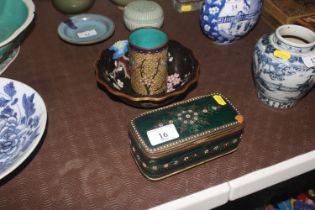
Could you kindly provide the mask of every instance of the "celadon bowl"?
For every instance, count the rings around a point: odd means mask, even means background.
[[[21,35],[30,24],[34,18],[35,12],[35,6],[32,0],[1,0],[0,3],[0,60],[0,64],[3,63],[10,54],[20,43]],[[1,74],[1,68],[0,71]]]

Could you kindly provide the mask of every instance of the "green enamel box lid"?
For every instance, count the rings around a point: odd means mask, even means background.
[[[235,150],[238,145],[240,137],[244,127],[244,118],[228,100],[220,94],[212,94],[198,97],[147,112],[140,115],[131,120],[129,130],[131,141],[132,152],[141,171],[148,177],[153,179],[163,177],[201,163],[213,158],[216,156],[221,156]],[[191,160],[190,164],[186,163],[181,166],[178,157]],[[217,150],[211,155],[207,153],[212,149]],[[158,171],[156,167],[163,167],[167,166],[165,169]],[[172,170],[169,169],[173,163],[175,164]]]

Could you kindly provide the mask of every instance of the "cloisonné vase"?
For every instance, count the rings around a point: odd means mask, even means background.
[[[273,33],[262,36],[255,46],[253,58],[253,75],[256,85],[257,94],[261,101],[270,106],[276,108],[281,108],[283,109],[292,107],[311,89],[315,82],[315,33],[312,31],[304,27],[296,25],[282,25]]]
[[[205,0],[202,9],[200,17],[200,23],[202,31],[205,35],[213,40],[217,43],[223,44],[227,44],[239,39],[243,36],[247,34],[254,26],[259,18],[260,14],[261,14],[262,2],[261,0]]]
[[[133,31],[130,35],[128,40],[129,42],[129,65],[131,82],[131,86],[133,90],[137,93],[141,95],[154,95],[164,93],[167,89],[167,78],[168,74],[167,67],[167,62],[168,42],[169,40],[167,34],[160,30],[155,28],[145,28],[139,28]]]

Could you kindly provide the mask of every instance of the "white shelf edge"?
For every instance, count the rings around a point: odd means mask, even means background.
[[[167,210],[171,209],[174,210],[189,210],[193,209],[204,210],[208,210],[222,205],[228,202],[229,192],[230,191],[228,183],[223,183],[197,192],[181,198],[168,202],[155,207],[151,208],[151,210]]]
[[[312,151],[298,156],[297,156],[279,163],[253,172],[242,176],[233,180],[228,181],[230,188],[229,200],[235,200],[271,186],[276,184],[287,180],[297,176],[315,169],[315,150]]]

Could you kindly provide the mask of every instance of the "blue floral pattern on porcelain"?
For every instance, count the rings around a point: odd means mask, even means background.
[[[46,109],[44,105],[39,106],[37,104],[39,95],[35,91],[26,93],[21,93],[22,89],[16,89],[17,81],[1,78],[1,83],[0,88],[0,179],[12,170],[17,167],[17,162],[20,162],[26,158],[24,153],[30,153],[30,147],[35,146],[38,142],[44,130],[46,119]]]
[[[262,1],[260,0],[205,0],[200,17],[200,23],[202,30],[204,34],[218,43],[225,44],[230,43],[240,38],[249,32],[253,28],[257,21],[261,13]]]
[[[303,59],[310,55],[314,55],[314,47],[308,45],[305,47],[291,46],[277,38],[274,32],[263,36],[261,38],[257,43],[254,50],[253,63],[253,73],[256,84],[257,93],[261,101],[272,107],[284,109],[289,108],[295,105],[299,99],[303,97],[311,88],[315,82],[315,66],[307,66]],[[274,53],[279,50],[283,55],[278,56]],[[315,34],[313,34],[313,43],[315,43]],[[281,27],[286,27],[285,25]]]

